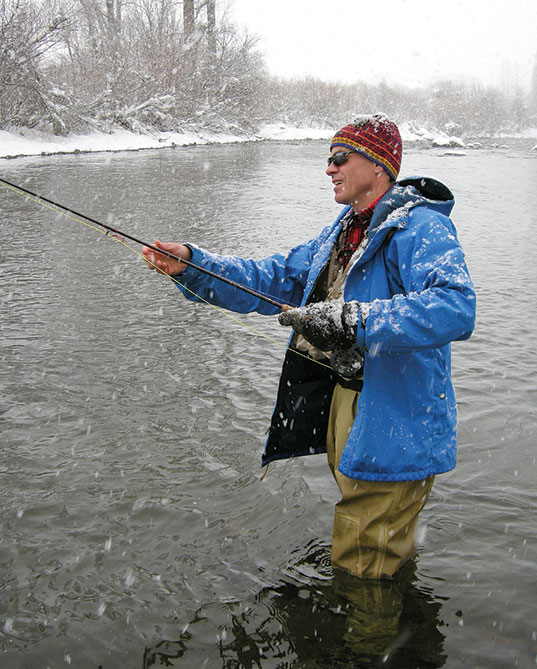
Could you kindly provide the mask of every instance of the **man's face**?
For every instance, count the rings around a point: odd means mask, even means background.
[[[382,177],[383,168],[359,153],[346,148],[335,146],[331,152],[331,156],[340,153],[349,153],[346,162],[338,166],[333,161],[326,170],[326,174],[331,178],[334,187],[334,194],[336,202],[340,204],[350,204],[356,211],[360,211],[376,198]]]

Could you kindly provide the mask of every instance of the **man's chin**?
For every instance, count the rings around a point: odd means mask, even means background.
[[[350,203],[346,197],[338,196],[336,194],[335,198],[334,198],[337,203],[341,205],[346,205],[350,204]]]

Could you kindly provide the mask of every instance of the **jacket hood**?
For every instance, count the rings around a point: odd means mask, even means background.
[[[449,217],[454,204],[454,195],[443,183],[435,179],[426,177],[411,177],[395,183],[393,187],[383,196],[375,208],[369,228],[369,242],[363,254],[359,259],[358,264],[366,261],[375,253],[391,230],[406,227],[410,210],[416,207],[421,206]]]
[[[400,217],[406,218],[409,210],[416,206],[423,206],[448,216],[454,205],[454,197],[450,189],[438,180],[426,177],[411,177],[397,182],[382,198],[375,209],[374,215],[371,224],[371,229],[375,229],[381,220],[392,227],[396,220]]]

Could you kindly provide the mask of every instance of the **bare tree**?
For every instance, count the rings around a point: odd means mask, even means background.
[[[529,102],[530,106],[530,110],[532,114],[533,124],[537,126],[537,53],[535,59],[530,86],[530,97]]]
[[[185,40],[187,41],[192,38],[195,30],[195,9],[194,0],[183,0],[183,28],[185,36]]]
[[[60,114],[61,95],[55,93],[49,86],[41,71],[42,62],[60,42],[62,33],[67,21],[63,16],[51,16],[44,6],[40,6],[25,0],[0,0],[0,127],[11,125],[34,127],[41,122],[50,123],[56,134],[64,134],[67,130]]]
[[[215,0],[207,0],[206,7],[207,5],[207,33],[208,49],[211,54],[216,55],[216,37],[215,33],[216,27],[216,5]]]

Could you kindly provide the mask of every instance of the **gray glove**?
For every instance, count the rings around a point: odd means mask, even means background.
[[[291,326],[296,333],[300,334],[311,344],[321,350],[326,351],[337,349],[346,349],[352,347],[356,342],[357,324],[359,313],[359,304],[355,301],[345,302],[338,300],[336,301],[320,302],[284,311],[279,315],[279,323],[284,326]]]

